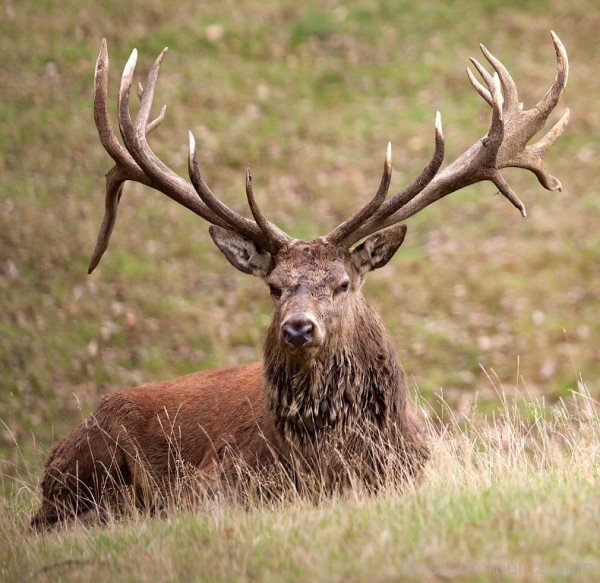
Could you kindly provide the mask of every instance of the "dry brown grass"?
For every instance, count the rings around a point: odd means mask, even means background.
[[[582,384],[578,393],[550,408],[537,398],[524,400],[498,393],[503,406],[491,417],[474,406],[462,420],[444,403],[445,421],[436,416],[428,423],[433,456],[419,487],[407,485],[399,491],[394,473],[395,460],[391,457],[376,496],[357,485],[343,496],[308,498],[286,483],[285,496],[273,496],[273,475],[252,473],[241,463],[237,468],[245,478],[243,496],[222,496],[228,484],[221,484],[220,495],[191,489],[190,473],[181,472],[179,482],[161,502],[160,519],[138,509],[132,503],[122,512],[111,514],[102,509],[90,512],[83,521],[72,522],[38,535],[28,530],[28,518],[39,494],[27,466],[23,467],[13,495],[3,500],[0,512],[0,573],[5,580],[21,580],[29,574],[41,580],[82,580],[93,577],[143,581],[188,579],[218,581],[259,579],[314,580],[390,580],[401,576],[413,580],[435,580],[447,577],[459,580],[478,580],[494,575],[503,580],[594,580],[600,573],[594,534],[599,515],[600,421],[598,406]]]

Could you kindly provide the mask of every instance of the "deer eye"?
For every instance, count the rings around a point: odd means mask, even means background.
[[[271,296],[274,298],[280,298],[282,293],[282,291],[280,288],[273,284],[269,284],[269,288]]]
[[[338,294],[347,292],[349,288],[349,281],[344,281],[343,283],[338,286],[334,293],[337,295]]]

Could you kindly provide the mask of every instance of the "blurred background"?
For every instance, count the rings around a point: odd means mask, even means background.
[[[6,462],[17,458],[15,438],[27,456],[47,447],[105,395],[120,388],[206,368],[259,359],[262,335],[270,319],[270,300],[262,282],[234,271],[211,243],[205,223],[164,196],[136,184],[127,184],[111,245],[94,275],[85,273],[104,210],[103,175],[112,165],[98,140],[92,117],[92,77],[101,37],[108,37],[112,109],[116,109],[116,91],[122,67],[134,46],[139,49],[138,74],[144,74],[162,47],[169,46],[155,98],[156,110],[166,102],[167,117],[150,141],[160,157],[185,176],[186,129],[194,130],[207,182],[229,203],[246,213],[243,184],[246,165],[253,168],[255,192],[267,214],[295,237],[308,238],[325,233],[359,207],[377,188],[387,140],[394,144],[392,191],[397,191],[419,172],[431,154],[435,110],[442,111],[449,162],[488,130],[489,109],[470,86],[464,69],[483,41],[511,70],[527,108],[544,93],[554,77],[555,57],[548,30],[555,29],[569,52],[571,71],[568,87],[551,122],[569,105],[572,112],[570,127],[548,156],[548,169],[563,181],[563,193],[548,193],[526,171],[508,170],[504,174],[529,209],[526,220],[487,182],[452,195],[408,221],[408,238],[391,264],[371,276],[364,293],[377,307],[392,334],[411,383],[431,403],[441,392],[459,412],[475,397],[493,407],[498,386],[556,400],[585,382],[594,396],[600,392],[600,201],[596,160],[599,153],[599,13],[593,0],[444,2],[376,0],[348,4],[329,0],[293,0],[100,2],[5,0],[0,5],[0,415],[0,451]]]

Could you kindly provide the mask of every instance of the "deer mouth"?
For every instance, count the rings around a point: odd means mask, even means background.
[[[296,353],[313,350],[318,348],[322,346],[323,340],[321,337],[317,338],[313,338],[309,340],[293,339],[286,339],[284,336],[283,343],[286,349],[290,352]]]
[[[291,354],[296,356],[316,353],[318,349],[322,346],[322,342],[313,342],[295,346],[288,343],[284,341],[284,346],[287,352]]]

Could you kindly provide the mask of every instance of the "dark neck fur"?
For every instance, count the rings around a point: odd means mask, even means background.
[[[303,443],[312,436],[332,433],[342,435],[355,424],[374,424],[382,429],[390,420],[401,421],[398,417],[405,412],[405,392],[402,371],[389,336],[375,311],[360,297],[353,314],[348,317],[343,330],[331,335],[324,345],[309,356],[303,353],[296,356],[289,353],[280,342],[278,326],[274,323],[268,328],[264,349],[264,369],[267,404],[274,417],[277,428],[284,437]]]

